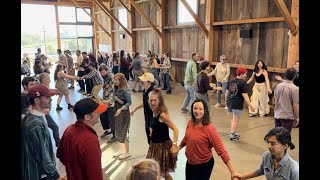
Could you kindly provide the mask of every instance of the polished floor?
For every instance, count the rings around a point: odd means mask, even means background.
[[[261,160],[261,156],[267,149],[266,144],[263,140],[264,136],[270,129],[274,127],[273,116],[259,117],[248,117],[248,112],[246,108],[239,122],[238,133],[242,136],[239,142],[233,142],[229,140],[230,124],[230,120],[232,116],[227,113],[222,107],[214,107],[216,102],[214,94],[210,94],[211,107],[210,111],[211,120],[221,136],[224,144],[230,156],[235,169],[240,173],[244,173],[254,171],[260,164]],[[130,133],[130,149],[131,157],[125,161],[121,161],[111,156],[120,148],[118,143],[107,144],[107,140],[111,138],[110,135],[103,139],[99,137],[100,145],[102,152],[102,166],[104,179],[121,180],[125,179],[125,175],[128,168],[136,161],[145,157],[148,149],[148,146],[144,129],[144,121],[143,110],[139,109],[131,118]],[[179,143],[182,139],[185,133],[186,126],[190,116],[180,113],[180,107],[184,99],[185,92],[183,88],[180,84],[176,84],[171,94],[165,94],[165,102],[169,110],[169,115],[179,129]],[[51,115],[59,126],[60,137],[68,126],[76,121],[75,115],[72,110],[68,110],[64,98],[60,106],[64,108],[59,113],[55,110],[57,96],[53,97]],[[215,162],[210,179],[223,180],[230,180],[230,174],[227,167],[222,160],[213,149],[213,154]],[[177,167],[175,172],[171,174],[174,180],[180,180],[185,179],[185,167],[186,161],[185,148],[179,152],[178,157]],[[296,149],[289,151],[290,156],[299,162],[299,129],[292,129],[292,142],[296,145]],[[77,92],[80,86],[75,86],[75,89],[70,90],[71,103],[74,104],[80,99],[86,97]],[[142,103],[142,93],[132,93],[132,108]],[[61,175],[66,175],[65,168],[57,158],[57,165]],[[99,136],[104,132],[99,122],[94,128]],[[262,176],[254,179],[262,180],[266,178]],[[173,133],[170,129],[170,136],[173,137]],[[54,88],[53,82],[49,85]]]

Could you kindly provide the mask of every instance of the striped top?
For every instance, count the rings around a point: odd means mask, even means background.
[[[91,71],[90,72],[90,73],[86,75],[83,76],[84,79],[88,79],[92,78],[93,80],[93,82],[94,86],[102,84],[101,85],[103,84],[103,79],[100,73],[101,72],[99,72],[95,69]]]
[[[32,109],[29,114],[23,119],[21,126],[21,170],[22,176],[24,180],[38,180],[45,175],[52,178],[52,179],[56,179],[60,176],[56,167],[55,155],[54,155],[51,138],[48,128],[44,113],[39,112]]]

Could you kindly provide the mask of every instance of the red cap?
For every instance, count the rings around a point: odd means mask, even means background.
[[[48,96],[46,97],[54,96],[55,94],[55,92],[48,89],[46,86],[42,85],[38,85],[33,87],[28,91],[27,97],[28,96],[30,98],[36,98],[42,96]]]

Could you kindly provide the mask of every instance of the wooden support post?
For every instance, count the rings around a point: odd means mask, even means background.
[[[145,19],[152,27],[159,35],[159,36],[163,35],[161,33],[157,28],[152,22],[149,17],[147,17],[137,3],[136,4],[134,0],[129,0],[129,1],[134,7]]]
[[[95,55],[96,58],[97,56],[97,51],[99,48],[99,43],[100,33],[95,33],[93,34],[94,36],[94,41],[93,52]],[[97,23],[98,21],[96,20],[96,23],[94,20],[93,32],[96,32],[98,30]],[[92,11],[93,12],[97,11],[96,10],[96,6],[93,2]],[[94,12],[92,15],[92,19],[96,19],[96,14]],[[86,10],[84,9],[83,9],[84,11]]]
[[[130,37],[132,35],[127,28],[122,25],[122,23],[117,19],[119,18],[116,18],[110,10],[99,0],[95,0],[94,2],[107,14],[121,26],[126,32]]]
[[[283,0],[274,0],[280,12],[284,18],[292,34],[293,35],[295,36],[298,30],[298,29],[293,19],[290,14],[290,13]]]
[[[61,49],[61,42],[60,33],[59,18],[58,8],[56,4],[54,7],[55,7],[55,13],[56,19],[56,23],[57,37],[57,41],[58,49]]]
[[[204,24],[203,24],[198,16],[193,11],[189,4],[184,0],[180,0],[187,10],[189,12],[196,22],[200,27],[200,28],[204,33],[207,38],[208,36],[208,31]]]
[[[208,35],[209,36],[205,37],[205,56],[204,58],[210,62],[213,62],[213,48],[214,42],[213,44],[214,36],[214,27],[211,25],[214,20],[214,8],[215,0],[211,0],[206,2],[206,19],[205,23],[208,30]]]
[[[114,24],[113,20],[112,19],[110,15],[109,17],[109,26],[111,34],[110,39],[110,45],[111,49],[110,47],[111,52],[110,52],[111,54],[114,50],[115,52],[114,33],[112,31]],[[113,4],[109,1],[108,3],[109,7],[110,10],[112,6],[112,5]],[[111,12],[112,14],[112,11]]]
[[[289,34],[289,42],[288,53],[287,68],[291,68],[294,66],[295,62],[299,60],[299,30],[295,36],[294,36],[291,34]],[[299,0],[292,0],[291,16],[293,19],[294,23],[298,26],[299,26]]]
[[[137,33],[133,32],[133,31],[135,23],[135,10],[133,6],[131,5],[133,4],[129,4],[129,9],[131,12],[128,17],[129,27],[129,28],[131,31],[132,35],[130,41],[130,52],[136,52],[136,41],[135,36],[136,38],[135,34]]]
[[[165,23],[165,11],[166,7],[165,9],[166,2],[165,0],[161,0],[160,13],[160,30],[159,28],[161,35],[159,41],[159,53],[163,54],[164,53],[167,51],[166,48],[166,40],[165,42],[166,38],[164,29]]]

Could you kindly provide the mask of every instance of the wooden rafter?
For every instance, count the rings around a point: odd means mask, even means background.
[[[134,0],[129,0],[129,1],[133,6],[145,19],[152,27],[158,34],[158,35],[162,37],[162,34],[161,33],[157,28],[152,22],[149,17],[147,17],[139,6],[140,5],[136,4]]]
[[[71,1],[62,1],[54,2],[42,0],[43,1],[39,0],[41,1],[35,0],[21,0],[21,3],[28,4],[32,4],[49,5],[66,6],[74,6],[74,3]],[[92,2],[88,2],[82,1],[81,2],[77,2],[81,5],[87,7],[92,7]]]
[[[254,23],[269,22],[275,22],[284,21],[286,20],[282,17],[272,17],[268,18],[261,18],[251,19],[235,20],[230,21],[214,22],[212,24],[213,26],[226,25],[244,24]]]
[[[61,49],[61,42],[60,33],[59,18],[58,6],[57,5],[53,6],[55,7],[55,12],[56,22],[57,36],[57,44],[59,49]]]
[[[155,1],[159,6],[161,9],[161,5],[158,0],[155,0]]]
[[[294,37],[297,33],[298,28],[297,27],[293,19],[290,14],[290,13],[285,4],[283,0],[274,0],[280,12],[284,18],[286,22],[288,25],[289,29],[293,36],[294,34]]]
[[[111,37],[111,35],[98,21],[92,16],[79,4],[78,3],[76,0],[72,0],[76,6],[80,7],[92,20],[93,21],[102,29],[104,30],[109,37]]]
[[[159,17],[160,22],[159,23],[160,29],[159,29],[162,35],[160,36],[159,41],[159,51],[160,53],[164,53],[167,52],[166,47],[166,35],[164,30],[165,20],[165,0],[161,0],[161,5],[159,10],[160,14],[160,19]]]
[[[110,17],[114,20],[125,30],[127,34],[131,37],[132,35],[127,28],[122,25],[122,24],[111,12],[100,0],[95,0],[94,2]]]
[[[180,0],[185,7],[194,19],[198,25],[199,25],[201,29],[204,33],[207,38],[208,36],[208,31],[204,24],[203,24],[198,16],[193,11],[189,4],[184,0]]]
[[[208,31],[208,35],[205,39],[205,56],[204,58],[210,62],[212,62],[214,57],[213,58],[214,51],[214,47],[213,49],[214,43],[214,28],[215,27],[211,26],[212,21],[213,23],[214,17],[214,9],[215,0],[211,0],[206,2],[206,17],[205,22],[207,26]]]
[[[121,1],[123,0],[118,0],[125,9],[130,13],[132,12],[127,8],[127,6]]]

